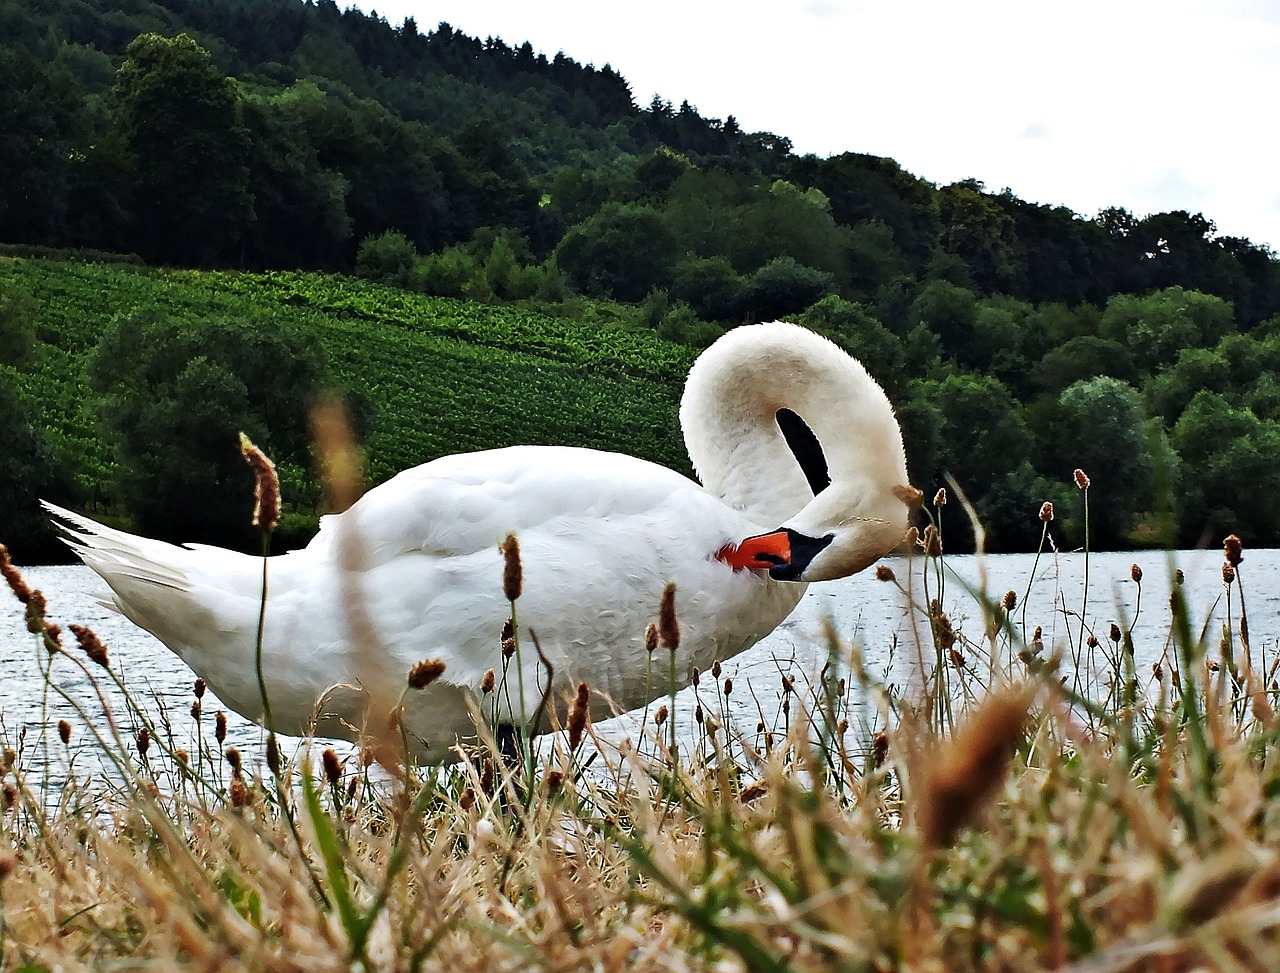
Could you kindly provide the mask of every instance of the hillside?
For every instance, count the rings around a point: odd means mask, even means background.
[[[628,451],[688,471],[676,415],[680,386],[694,353],[648,333],[589,327],[523,310],[499,308],[403,292],[379,285],[317,274],[168,271],[125,265],[0,259],[0,291],[21,286],[36,302],[33,345],[20,368],[0,365],[0,388],[11,382],[21,391],[33,428],[41,431],[73,502],[103,504],[122,513],[115,484],[116,457],[100,422],[102,396],[89,384],[89,364],[98,343],[120,321],[130,329],[155,320],[272,322],[274,329],[317,337],[329,386],[351,393],[361,420],[371,480],[379,481],[400,470],[446,453],[524,443],[573,444]],[[232,492],[243,477],[236,449],[237,426],[262,418],[258,403],[248,402],[240,412],[230,407],[221,428],[203,430],[213,452],[222,451]],[[287,502],[309,515],[315,492],[305,448],[284,452]],[[294,413],[263,424],[261,436],[268,449],[287,440],[287,428],[300,426],[304,417]],[[160,366],[149,361],[147,373],[132,376],[142,398],[161,385]],[[185,502],[197,507],[219,484],[191,484]],[[0,539],[14,510],[9,506],[0,517]],[[237,503],[247,503],[249,481],[244,480]]]

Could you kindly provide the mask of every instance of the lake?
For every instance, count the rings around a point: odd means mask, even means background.
[[[735,679],[733,711],[738,728],[751,733],[758,719],[776,720],[780,697],[780,672],[794,673],[800,686],[813,679],[828,656],[823,625],[829,618],[842,638],[862,648],[868,672],[909,692],[933,659],[927,622],[893,583],[878,581],[870,570],[852,578],[812,585],[796,611],[771,635],[744,654],[725,662],[723,675]],[[1089,587],[1086,618],[1102,645],[1091,655],[1086,647],[1079,670],[1087,681],[1107,671],[1108,630],[1112,622],[1132,629],[1139,679],[1152,687],[1151,665],[1165,652],[1170,623],[1169,596],[1173,568],[1181,569],[1197,632],[1208,622],[1209,644],[1216,654],[1225,610],[1221,550],[1181,552],[1097,553],[1089,554]],[[175,746],[195,751],[195,722],[191,715],[193,673],[163,645],[99,602],[110,590],[87,567],[63,565],[24,568],[28,584],[45,592],[51,619],[64,625],[64,645],[76,652],[67,622],[91,626],[109,647],[112,664],[135,696],[167,711]],[[1071,669],[1073,647],[1081,642],[1077,620],[1084,592],[1084,553],[1042,554],[1032,577],[1033,554],[945,557],[943,605],[956,629],[967,639],[983,643],[983,614],[971,593],[986,575],[985,589],[997,600],[1009,589],[1018,592],[1013,622],[1021,622],[1025,602],[1027,633],[1041,625],[1046,655],[1061,647]],[[5,590],[0,595],[0,736],[13,747],[25,731],[29,744],[39,737],[45,693],[38,662],[46,653],[25,630],[20,604]],[[1280,638],[1280,550],[1246,550],[1241,570],[1255,660],[1273,661]],[[83,674],[66,659],[54,659],[54,680],[81,703],[95,726],[105,733],[101,709]],[[73,725],[72,755],[94,747],[83,721],[67,702],[50,693],[42,721],[51,726],[64,717]],[[248,762],[260,768],[262,730],[229,712],[228,743],[243,748]],[[883,560],[905,587],[908,577],[918,605],[925,604],[921,578],[926,559],[887,558]],[[636,732],[637,716],[630,713],[601,726],[602,734],[616,739]],[[851,708],[865,728],[879,725],[876,709],[852,691]],[[212,714],[222,706],[209,692],[203,702],[205,737],[211,736]],[[962,648],[969,665],[985,677],[988,664],[982,653]],[[131,727],[121,699],[110,694],[124,728]],[[1130,574],[1134,563],[1142,569],[1141,596]],[[678,706],[681,713],[694,705],[687,693]],[[1232,595],[1233,623],[1238,621],[1238,595]],[[937,596],[937,582],[931,578],[929,596]],[[59,762],[70,759],[55,747]]]

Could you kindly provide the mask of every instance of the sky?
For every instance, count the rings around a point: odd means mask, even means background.
[[[735,117],[747,131],[768,131],[790,138],[796,152],[826,156],[848,151],[888,156],[915,175],[941,185],[969,177],[1032,202],[1063,205],[1088,218],[1107,206],[1121,206],[1138,216],[1178,209],[1206,215],[1223,235],[1243,236],[1280,252],[1280,0],[969,0],[682,0],[618,4],[597,0],[361,0],[360,9],[375,10],[395,26],[411,15],[424,32],[444,21],[472,36],[491,36],[600,67],[609,64],[628,80],[637,105],[647,106],[655,93],[677,105],[686,99],[708,118]]]

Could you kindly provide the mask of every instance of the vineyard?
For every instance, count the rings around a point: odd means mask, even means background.
[[[379,482],[397,471],[447,453],[523,443],[572,444],[624,451],[688,471],[676,415],[681,383],[696,352],[644,332],[584,325],[519,309],[435,298],[341,277],[289,272],[260,274],[163,270],[116,264],[81,264],[39,260],[4,260],[0,262],[0,289],[21,289],[35,297],[35,340],[32,352],[15,370],[0,364],[15,379],[35,426],[42,429],[57,462],[72,472],[86,498],[109,500],[114,448],[101,431],[97,398],[87,382],[86,365],[102,334],[120,319],[144,312],[176,320],[269,320],[314,335],[324,351],[329,381],[358,403],[371,480]]]

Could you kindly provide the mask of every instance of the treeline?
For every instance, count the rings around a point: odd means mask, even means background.
[[[301,0],[138,0],[113,4],[0,2],[0,239],[15,244],[128,252],[167,265],[348,270],[428,294],[531,304],[563,314],[582,313],[587,301],[623,301],[631,324],[695,346],[744,321],[790,316],[826,332],[864,359],[900,405],[915,480],[932,489],[950,471],[974,500],[995,547],[1022,546],[1040,499],[1057,499],[1066,534],[1079,538],[1071,469],[1084,466],[1093,478],[1091,525],[1095,545],[1195,541],[1232,528],[1256,543],[1280,543],[1280,515],[1266,499],[1279,484],[1280,265],[1267,248],[1218,233],[1205,216],[1178,211],[1140,217],[1115,207],[1090,219],[966,181],[937,187],[883,158],[849,153],[825,159],[794,154],[787,140],[655,99],[642,109],[619,72],[463,34],[442,23],[433,31]]]

